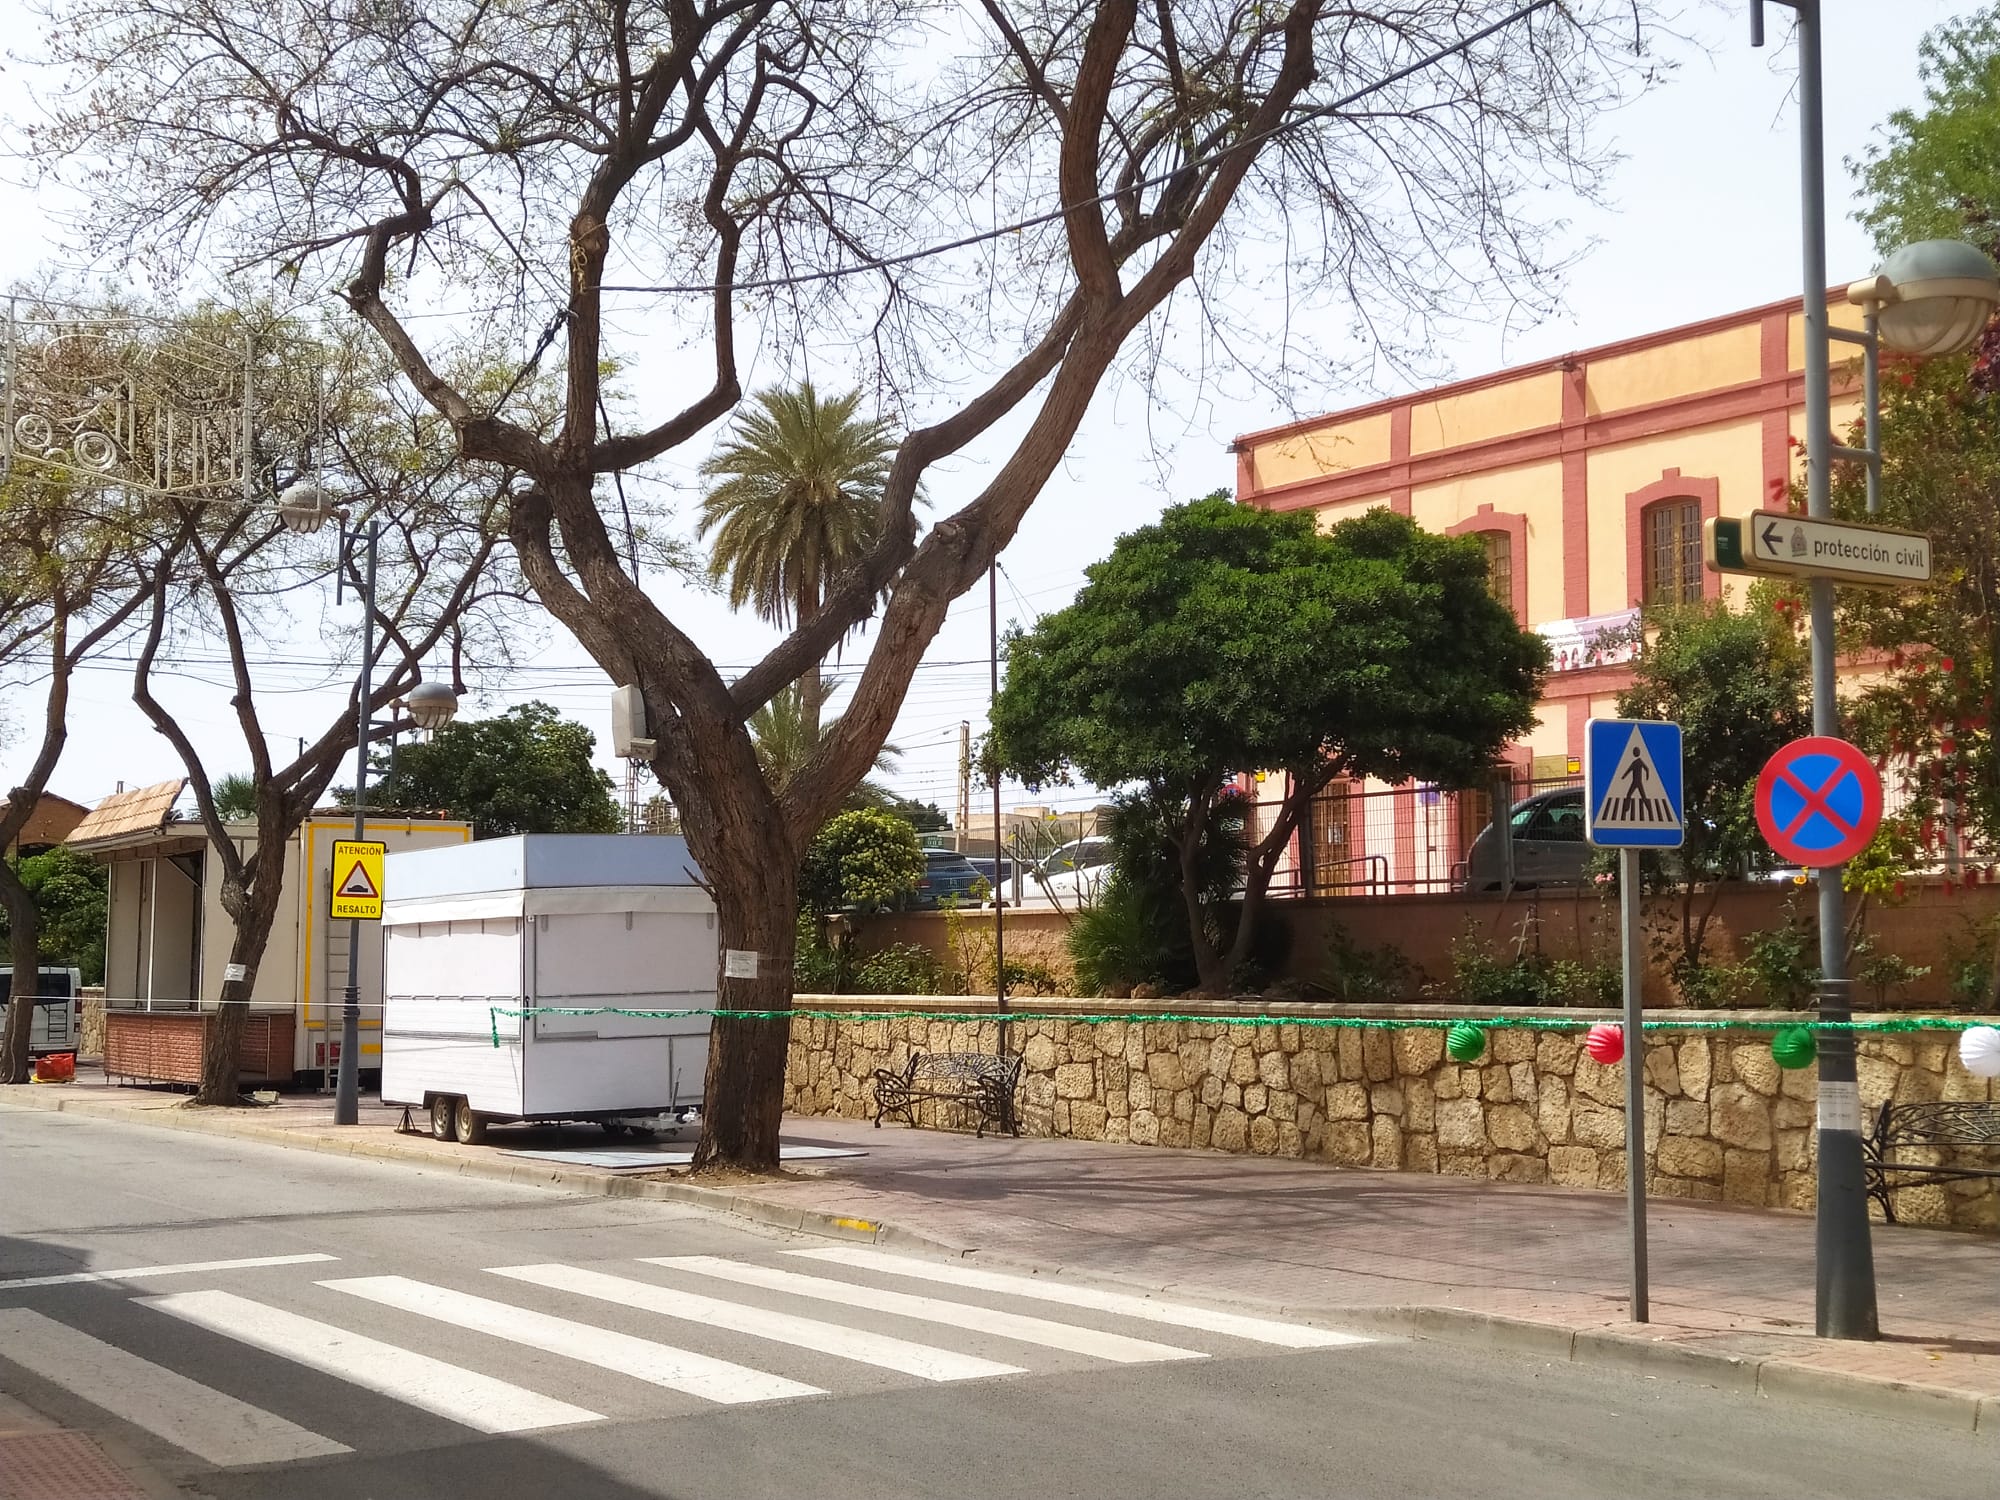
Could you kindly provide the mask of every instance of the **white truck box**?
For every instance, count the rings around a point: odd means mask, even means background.
[[[650,835],[526,835],[392,854],[385,867],[382,1100],[429,1108],[435,1100],[462,1099],[483,1120],[617,1119],[695,1107],[702,1101],[710,1022],[706,1014],[667,1019],[622,1015],[495,1015],[494,1010],[714,1010],[719,938],[714,907],[682,838]]]

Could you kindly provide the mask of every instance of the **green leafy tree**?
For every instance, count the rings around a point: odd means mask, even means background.
[[[1482,550],[1473,540],[1440,538],[1383,509],[1319,533],[1310,514],[1241,508],[1221,493],[1166,510],[1159,522],[1122,537],[1072,604],[1009,641],[1007,680],[994,710],[990,754],[1000,768],[1036,786],[1075,772],[1103,787],[1140,783],[1172,827],[1184,914],[1202,987],[1220,993],[1247,957],[1270,878],[1312,797],[1337,776],[1474,785],[1506,744],[1529,730],[1548,654],[1541,638],[1521,629],[1488,589]],[[1205,876],[1204,846],[1215,810],[1237,773],[1260,769],[1286,772],[1285,797],[1245,851],[1243,893],[1233,922],[1226,922]]]
[[[256,791],[253,778],[243,772],[225,774],[216,781],[213,792],[217,815],[225,820],[253,820],[256,816]]]
[[[778,626],[806,625],[821,612],[829,585],[864,559],[877,538],[879,508],[897,442],[887,422],[859,417],[860,391],[822,400],[809,380],[794,388],[759,392],[754,406],[739,413],[727,442],[702,465],[702,475],[713,482],[702,498],[696,520],[699,535],[713,535],[710,576],[725,585],[732,608],[752,607],[759,616]],[[804,746],[817,749],[823,689],[817,669],[799,680],[791,710],[800,721]]]
[[[926,869],[925,857],[911,826],[900,818],[879,809],[856,809],[834,816],[810,845],[800,873],[800,902],[806,910],[822,915],[844,910],[866,913],[887,910],[916,889]]]
[[[773,790],[781,789],[808,764],[814,752],[835,732],[837,720],[821,723],[810,713],[808,685],[799,682],[784,690],[750,716],[749,726],[758,763]],[[882,745],[874,760],[874,770],[885,774],[893,771],[901,752],[895,745]],[[854,790],[869,805],[876,805],[889,794],[874,783],[864,780]]]
[[[64,846],[60,845],[10,862],[17,877],[34,902],[37,915],[37,942],[41,962],[78,967],[85,985],[100,984],[103,978],[108,868]],[[0,934],[12,938],[4,913],[0,911]]]
[[[534,702],[516,706],[493,718],[448,723],[426,741],[399,747],[392,760],[385,751],[375,758],[380,777],[369,788],[370,805],[439,811],[473,823],[477,838],[491,838],[527,833],[614,833],[625,827],[609,776],[593,764],[594,736],[585,726],[564,719],[549,704]],[[343,789],[342,800],[351,805],[352,790]]]
[[[1754,784],[1766,761],[1786,743],[1810,731],[1807,656],[1793,626],[1789,599],[1777,590],[1761,584],[1751,591],[1750,608],[1739,613],[1718,602],[1677,607],[1648,614],[1635,629],[1637,645],[1633,685],[1618,697],[1620,717],[1673,721],[1683,727],[1684,842],[1671,858],[1659,862],[1679,897],[1679,972],[1686,977],[1700,971],[1707,933],[1724,878],[1742,875],[1763,845],[1754,818]]]
[[[1927,33],[1919,47],[1918,75],[1924,90],[1924,108],[1896,110],[1880,130],[1878,141],[1846,164],[1856,176],[1865,202],[1856,215],[1882,250],[1925,239],[1967,236],[1990,245],[2000,213],[2000,6],[1987,6],[1949,20]]]

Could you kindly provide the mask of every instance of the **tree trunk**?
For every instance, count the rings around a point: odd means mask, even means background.
[[[703,1130],[692,1161],[694,1171],[723,1167],[762,1172],[777,1171],[791,1025],[787,1019],[743,1020],[718,1018],[712,1025],[703,1107]],[[703,871],[717,900],[722,969],[717,988],[719,1008],[733,1011],[790,1011],[796,930],[796,872],[789,860],[769,849],[742,864],[732,859],[703,861]],[[729,977],[730,953],[756,955],[755,978]]]
[[[233,912],[234,932],[227,963],[242,966],[243,979],[224,979],[217,1015],[206,1033],[200,1086],[194,1102],[200,1105],[233,1106],[241,1102],[239,1075],[241,1044],[257,973],[272,928],[282,885],[274,868],[241,899],[238,912]]]
[[[30,1082],[31,1068],[29,1056],[35,997],[39,987],[38,909],[12,864],[0,858],[0,905],[5,907],[10,927],[11,997],[5,1016],[4,1037],[0,1037],[0,1084],[24,1084]]]

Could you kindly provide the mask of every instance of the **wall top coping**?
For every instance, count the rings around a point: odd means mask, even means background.
[[[1336,1018],[1421,1021],[1503,1019],[1573,1020],[1580,1025],[1622,1019],[1615,1010],[1559,1007],[1472,1007],[1460,1004],[1359,1004],[1171,998],[1143,1001],[1026,996],[1013,1002],[1006,1014],[1018,1019],[1024,1011],[1033,1017],[1157,1015],[1164,1013],[1216,1019],[1269,1016],[1277,1022]],[[794,1007],[802,1010],[871,1013],[908,1011],[962,1015],[969,1019],[997,1019],[1001,1014],[991,996],[798,995],[793,998]],[[1750,1026],[1781,1026],[1812,1023],[1816,1013],[1795,1011],[1649,1008],[1644,1014],[1648,1021],[1731,1021]],[[1856,1012],[1856,1021],[1909,1019],[1924,1012]],[[1954,1015],[1952,1021],[2000,1020]]]

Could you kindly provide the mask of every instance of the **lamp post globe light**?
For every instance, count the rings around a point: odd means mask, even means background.
[[[1873,306],[1881,341],[1896,352],[1916,356],[1936,356],[1960,353],[1976,344],[2000,303],[2000,272],[1983,252],[1967,242],[1941,239],[1917,242],[1897,249],[1887,258],[1878,276],[1849,290],[1850,301]]]
[[[294,534],[307,535],[317,533],[337,512],[321,487],[312,479],[300,479],[287,486],[279,495],[276,510],[281,523]]]
[[[418,728],[428,731],[440,729],[454,718],[458,709],[458,697],[449,687],[437,682],[421,682],[414,687],[404,696],[402,703],[410,718]]]

